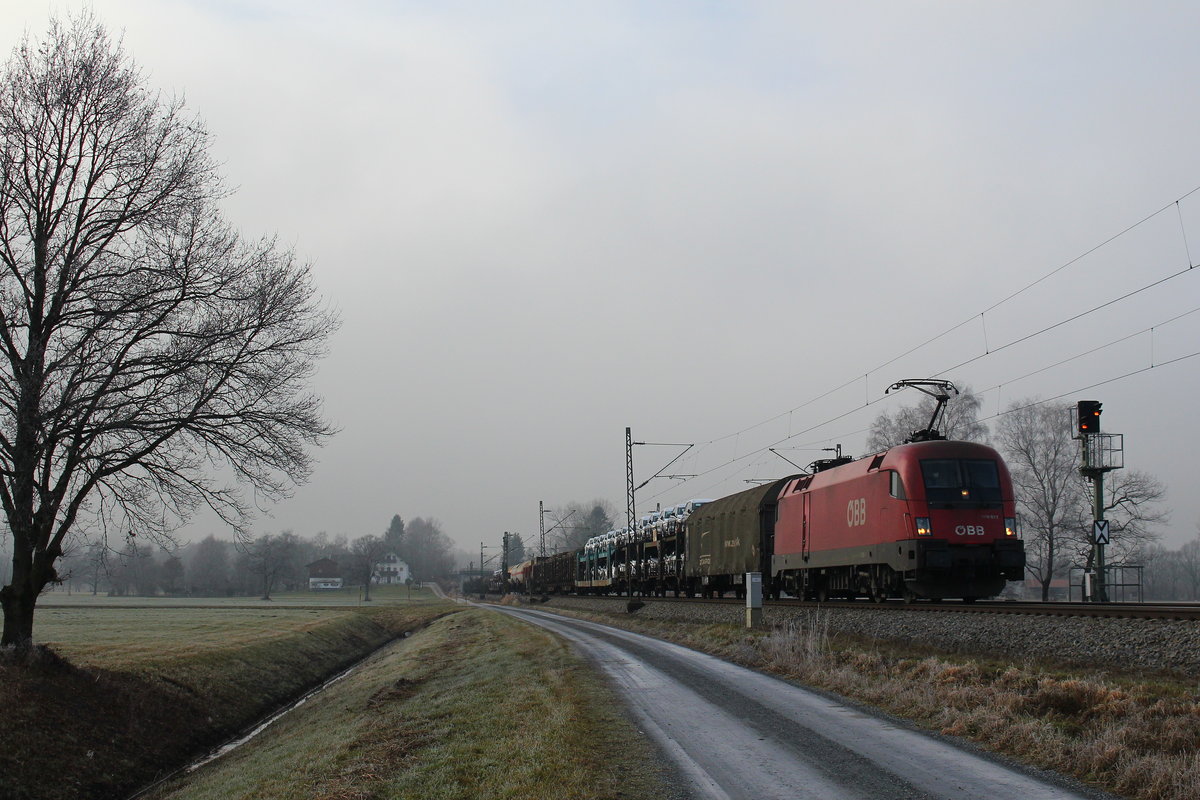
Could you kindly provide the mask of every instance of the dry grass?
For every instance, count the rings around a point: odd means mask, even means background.
[[[560,800],[594,798],[659,800],[673,796],[640,736],[620,714],[620,705],[597,677],[563,642],[538,629],[488,611],[465,610],[440,620],[387,652],[273,726],[262,738],[155,795],[156,800],[224,800],[228,798],[354,800],[365,798]]]
[[[1200,794],[1200,697],[1196,687],[1171,678],[1109,673],[1073,673],[1047,666],[995,662],[963,656],[931,655],[900,647],[830,635],[828,618],[815,611],[797,623],[771,631],[749,631],[734,626],[667,624],[637,620],[618,612],[608,615],[574,614],[656,635],[872,705],[947,735],[961,736],[1016,759],[1074,777],[1114,793],[1138,800],[1195,800]]]

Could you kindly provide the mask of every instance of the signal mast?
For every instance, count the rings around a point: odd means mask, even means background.
[[[1088,601],[1108,602],[1107,571],[1105,560],[1105,546],[1110,543],[1109,527],[1104,515],[1104,473],[1123,468],[1123,434],[1102,434],[1100,428],[1101,402],[1093,400],[1081,400],[1076,403],[1075,418],[1076,438],[1082,441],[1082,455],[1080,471],[1093,485],[1093,526],[1090,536],[1092,571],[1085,572],[1084,598]]]

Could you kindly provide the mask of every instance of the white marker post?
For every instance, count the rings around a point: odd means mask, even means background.
[[[746,598],[746,628],[753,628],[760,627],[762,623],[762,606],[763,602],[762,581],[762,574],[758,572],[749,572],[745,574]]]

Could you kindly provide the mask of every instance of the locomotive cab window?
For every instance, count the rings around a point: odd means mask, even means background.
[[[901,499],[906,499],[903,483],[898,472],[893,470],[889,470],[890,485],[889,490],[891,497]]]
[[[958,505],[998,504],[1002,502],[998,469],[995,461],[983,459],[932,459],[920,461],[928,502],[941,504]]]

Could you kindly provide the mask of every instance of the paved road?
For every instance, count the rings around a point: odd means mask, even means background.
[[[653,737],[691,783],[694,798],[765,800],[772,798],[831,800],[925,798],[952,800],[994,800],[999,797],[1026,800],[1061,800],[1105,797],[1098,793],[1069,789],[960,748],[940,738],[904,727],[771,677],[677,645],[598,624],[528,609],[498,608],[564,636],[605,670],[627,699],[642,729]]]

